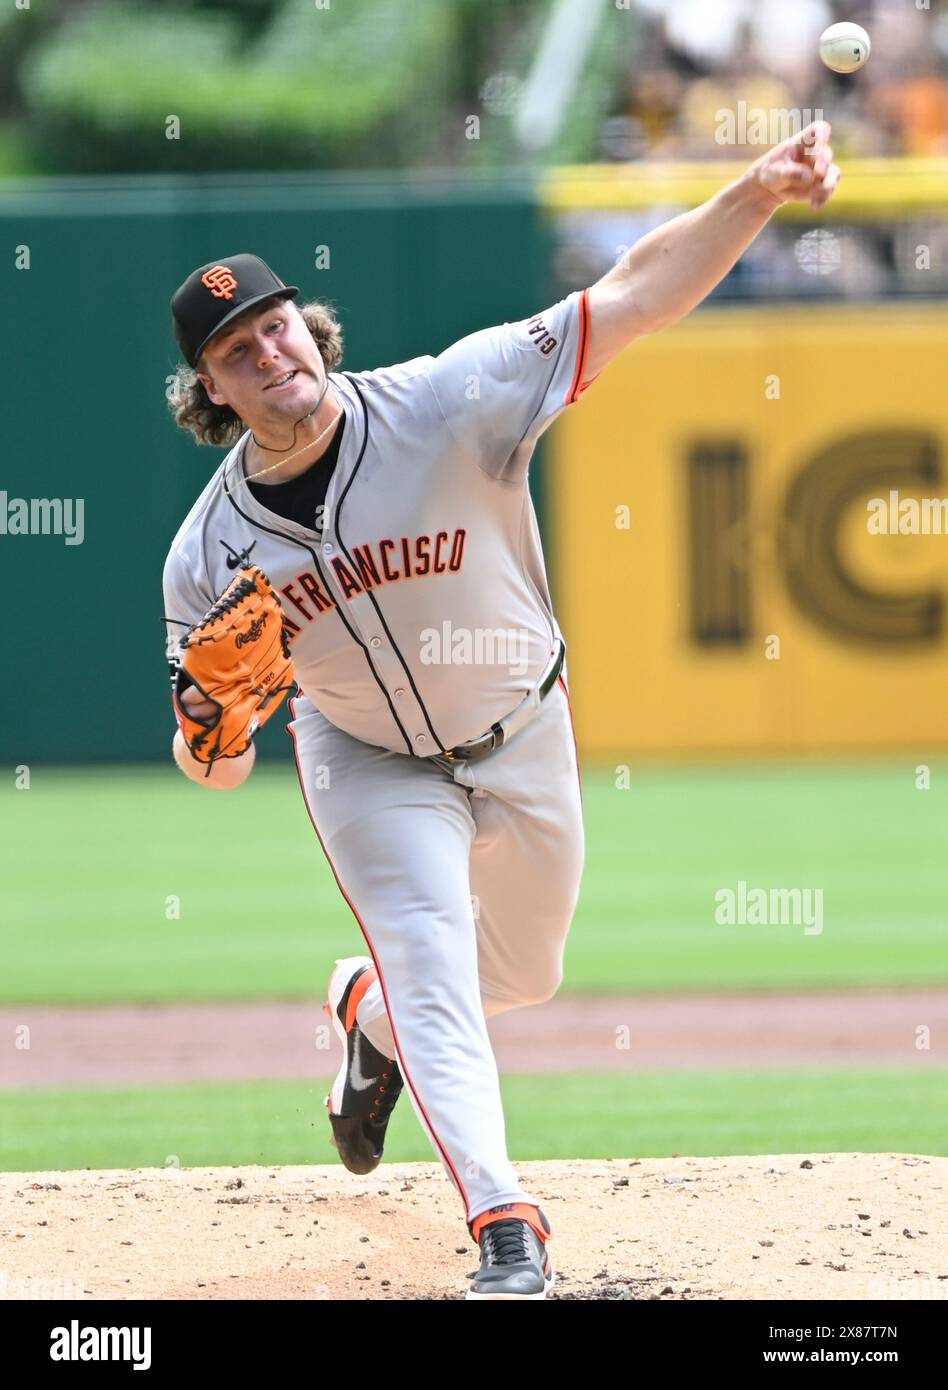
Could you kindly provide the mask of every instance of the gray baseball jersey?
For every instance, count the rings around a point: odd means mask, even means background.
[[[498,1076],[484,1019],[552,996],[560,983],[565,942],[578,896],[584,856],[582,801],[565,670],[530,722],[481,760],[449,764],[440,753],[483,734],[533,690],[561,637],[552,608],[527,477],[529,460],[541,432],[584,391],[590,309],[584,291],[527,320],[474,333],[440,353],[371,372],[330,375],[347,418],[320,525],[310,530],[267,510],[240,484],[245,434],[216,471],[175,538],[163,573],[171,652],[182,629],[202,616],[242,563],[258,563],[282,597],[301,694],[292,703],[292,734],[301,786],[316,833],[368,945],[379,976],[358,1003],[357,1022],[377,1049],[398,1061],[411,1102],[471,1220],[498,1204],[535,1201],[521,1186],[508,1156]]]
[[[340,454],[329,484],[321,530],[309,530],[266,510],[242,483],[245,433],[206,486],[174,539],[163,576],[171,646],[185,623],[197,621],[232,578],[240,556],[262,568],[282,598],[299,686],[329,720],[356,738],[396,752],[426,757],[482,735],[535,685],[559,636],[548,588],[536,518],[527,482],[528,463],[540,434],[583,389],[589,311],[584,290],[527,320],[473,333],[436,357],[424,356],[382,370],[329,375],[347,416]]]

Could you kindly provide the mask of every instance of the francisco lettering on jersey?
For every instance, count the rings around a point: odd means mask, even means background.
[[[452,536],[448,531],[439,531],[433,536],[426,534],[417,537],[385,538],[374,544],[368,543],[353,548],[351,565],[343,557],[333,556],[329,562],[347,600],[385,584],[413,578],[460,571],[462,567],[467,528],[456,528]],[[312,571],[303,571],[279,590],[284,598],[307,622],[336,605],[335,600]],[[303,629],[287,611],[286,623],[290,642]]]

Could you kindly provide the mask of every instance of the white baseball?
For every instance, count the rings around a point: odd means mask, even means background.
[[[819,46],[820,57],[824,64],[833,71],[839,73],[850,73],[862,67],[869,58],[871,47],[870,38],[866,30],[857,24],[849,22],[840,22],[829,26],[820,37]]]

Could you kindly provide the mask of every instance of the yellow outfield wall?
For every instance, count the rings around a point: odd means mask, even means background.
[[[942,305],[853,309],[821,306],[702,311],[669,331],[634,343],[558,420],[550,435],[552,557],[558,613],[568,642],[571,694],[580,748],[591,755],[904,750],[919,758],[948,746],[948,500],[948,374],[948,309]]]

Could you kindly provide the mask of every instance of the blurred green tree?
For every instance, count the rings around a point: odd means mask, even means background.
[[[504,33],[544,7],[538,0],[356,0],[177,0],[171,5],[149,0],[133,8],[124,0],[75,0],[38,24],[26,12],[6,11],[2,23],[5,49],[0,61],[17,81],[7,84],[6,130],[18,129],[21,150],[37,168],[53,172],[130,172],[409,166],[466,160],[462,107],[478,86],[478,68]]]

